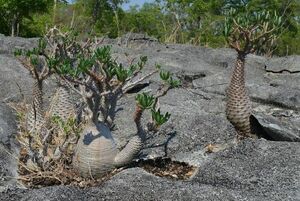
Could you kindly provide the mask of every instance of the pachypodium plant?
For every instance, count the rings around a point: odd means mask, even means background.
[[[169,113],[162,114],[158,105],[159,98],[166,95],[167,91],[180,85],[179,81],[174,79],[171,73],[163,70],[158,64],[152,72],[143,75],[142,71],[147,61],[147,57],[143,56],[136,62],[130,60],[126,66],[112,57],[111,47],[101,45],[101,41],[89,39],[85,42],[76,42],[76,36],[70,33],[63,33],[54,27],[39,43],[38,47],[30,51],[16,51],[17,57],[33,71],[41,71],[46,72],[44,77],[55,76],[59,82],[59,87],[52,99],[49,108],[44,111],[42,104],[42,87],[38,96],[33,93],[33,98],[41,99],[38,103],[43,110],[41,114],[43,121],[36,121],[36,114],[28,114],[33,117],[31,121],[40,126],[33,133],[31,128],[26,130],[27,135],[23,136],[23,139],[27,137],[36,138],[39,145],[36,151],[33,151],[31,140],[23,144],[30,153],[28,161],[41,171],[53,171],[53,166],[67,157],[69,163],[81,176],[96,178],[101,176],[116,167],[121,167],[130,163],[140,152],[146,139],[146,133],[155,131],[171,117]],[[156,93],[141,93],[136,96],[136,110],[133,117],[137,131],[135,136],[131,138],[122,150],[118,151],[110,130],[114,124],[117,102],[125,93],[155,73],[159,73],[163,83]],[[70,89],[79,95],[80,99],[76,104],[81,107],[76,109],[71,99]],[[141,123],[143,112],[148,111],[152,113],[152,119],[147,123]],[[36,107],[38,101],[34,101],[31,106]],[[33,110],[39,112],[39,107]]]
[[[269,11],[246,13],[241,14],[232,9],[229,12],[224,24],[224,34],[230,47],[237,51],[237,58],[229,86],[226,91],[227,99],[226,111],[227,119],[231,122],[238,132],[238,138],[251,137],[249,136],[256,137],[251,132],[250,122],[251,108],[250,100],[245,87],[245,72],[244,72],[246,56],[250,53],[254,53],[259,52],[261,47],[273,44],[278,37],[282,26],[282,17],[278,16],[276,12],[269,12]]]

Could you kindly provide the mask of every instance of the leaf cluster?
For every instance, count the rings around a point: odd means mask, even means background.
[[[37,68],[41,65],[48,70],[48,75],[53,74],[60,80],[82,86],[78,92],[84,97],[85,102],[89,109],[92,113],[94,118],[98,118],[99,113],[104,117],[103,121],[106,121],[108,114],[114,113],[116,102],[127,90],[158,71],[164,87],[158,94],[154,96],[146,93],[138,94],[135,99],[142,110],[151,110],[153,119],[158,126],[164,123],[169,119],[170,113],[162,114],[157,106],[158,98],[165,95],[169,89],[180,86],[180,81],[173,78],[171,73],[162,69],[160,65],[156,63],[156,70],[144,76],[137,79],[141,73],[148,59],[146,56],[141,56],[138,61],[134,62],[134,59],[130,60],[127,66],[122,63],[118,63],[116,59],[112,57],[112,50],[110,46],[102,46],[89,40],[85,43],[76,42],[77,33],[63,33],[59,30],[55,28],[48,32],[47,36],[40,40],[37,47],[31,50],[16,50],[14,55],[25,57],[30,63],[32,68]]]
[[[162,114],[159,108],[157,109],[155,109],[155,100],[156,98],[148,93],[141,93],[136,96],[136,100],[139,106],[142,110],[146,110],[148,109],[150,110],[152,115],[152,119],[155,123],[156,127],[160,126],[168,121],[171,115],[171,114],[167,112],[164,114]]]
[[[180,80],[178,80],[174,79],[171,73],[171,72],[163,70],[161,70],[159,74],[161,79],[162,79],[162,81],[166,82],[164,83],[170,85],[171,88],[175,88],[180,86],[181,84]]]
[[[136,98],[137,103],[139,107],[143,110],[150,109],[151,111],[152,117],[152,121],[154,121],[157,128],[168,121],[171,115],[171,114],[167,112],[164,114],[161,113],[160,108],[157,108],[158,98],[165,95],[169,89],[178,87],[181,85],[180,80],[174,79],[171,73],[171,72],[164,70],[161,69],[160,65],[157,65],[156,68],[160,69],[159,73],[160,77],[164,83],[165,86],[164,86],[162,91],[155,96],[148,93],[142,93],[137,95]]]
[[[266,44],[273,43],[278,37],[282,30],[282,26],[283,22],[282,17],[275,12],[269,11],[247,12],[243,13],[239,13],[234,9],[230,9],[225,20],[224,25],[224,29],[223,33],[226,39],[228,44],[239,52],[246,54],[261,50],[259,49]]]
[[[59,116],[52,116],[51,119],[51,123],[57,126],[62,131],[64,135],[68,135],[75,134],[77,136],[79,136],[81,130],[77,123],[75,118],[68,118],[67,121],[63,121]]]

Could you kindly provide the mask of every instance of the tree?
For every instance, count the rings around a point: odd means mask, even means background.
[[[163,41],[172,28],[170,21],[167,17],[163,12],[163,8],[159,4],[153,3],[146,3],[138,10],[137,6],[131,7],[129,11],[122,13],[120,20],[120,28],[123,33],[129,32],[146,33],[149,35],[154,36],[160,40]]]
[[[77,13],[81,15],[83,15],[87,17],[90,25],[89,31],[94,33],[95,34],[105,34],[111,36],[109,37],[114,37],[118,36],[120,28],[119,27],[120,23],[119,20],[119,15],[122,10],[119,6],[123,3],[127,1],[125,0],[78,0],[74,3],[77,9]]]
[[[299,19],[300,1],[298,0],[288,0],[286,1],[276,0],[225,0],[223,9],[225,14],[229,12],[231,9],[235,9],[235,14],[238,15],[244,13],[257,13],[261,12],[266,11],[276,12],[276,14],[282,17],[282,25],[283,31],[280,35],[284,35],[285,41],[295,41],[291,38],[297,37],[299,22],[297,22],[298,17]],[[263,54],[268,56],[272,55],[275,50],[276,54],[285,50],[284,46],[286,43],[282,44],[281,40],[278,41],[280,42],[276,44],[274,43],[269,43],[256,52],[258,54]],[[296,46],[298,44],[294,43]]]
[[[250,97],[248,96],[245,84],[245,74],[244,72],[246,56],[250,53],[255,53],[265,46],[268,46],[277,39],[281,31],[283,21],[281,16],[278,16],[276,12],[268,11],[257,11],[241,13],[237,13],[235,9],[231,9],[224,23],[224,35],[230,47],[231,47],[237,51],[237,57],[236,62],[230,82],[229,86],[226,91],[227,98],[226,113],[227,119],[231,122],[238,132],[238,140],[247,137],[255,137],[251,131],[250,121],[251,109]]]
[[[53,0],[53,14],[52,18],[53,24],[55,24],[56,18],[57,8],[57,4],[62,4],[60,3],[67,4],[67,0]]]
[[[6,23],[7,27],[11,27],[10,35],[13,36],[18,36],[19,32],[19,26],[22,21],[24,18],[31,19],[32,15],[35,13],[43,13],[47,11],[48,11],[49,6],[52,2],[52,0],[0,0],[0,10],[2,14],[1,16],[2,20]]]
[[[173,29],[169,37],[166,42],[176,42],[183,43],[190,42],[194,44],[209,45],[209,40],[215,37],[223,43],[225,42],[221,39],[218,38],[223,36],[215,30],[220,27],[220,17],[222,13],[223,1],[211,0],[167,0],[159,2],[163,5],[164,11],[167,15],[171,16]]]

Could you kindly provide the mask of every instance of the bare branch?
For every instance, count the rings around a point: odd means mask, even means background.
[[[162,88],[158,90],[157,94],[154,96],[155,98],[154,104],[154,108],[157,109],[157,106],[159,98],[166,95],[167,93],[171,88],[171,86],[167,85],[168,86],[163,86]]]
[[[153,71],[137,80],[135,82],[129,83],[122,88],[122,91],[125,93],[129,90],[133,88],[134,86],[138,84],[144,80],[148,78],[154,74],[158,72],[157,68],[156,70]]]

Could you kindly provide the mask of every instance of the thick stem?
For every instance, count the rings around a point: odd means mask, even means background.
[[[141,121],[142,115],[144,111],[137,103],[136,110],[134,116],[134,121],[136,125],[137,130],[137,134],[141,139],[143,143],[146,139],[146,137],[145,130],[143,128]]]
[[[111,126],[112,126],[115,118],[116,112],[117,103],[118,97],[120,95],[116,94],[113,94],[115,95],[111,95],[109,98],[110,108],[109,106],[107,121],[110,125]]]
[[[226,112],[227,118],[233,125],[237,131],[239,135],[244,137],[251,136],[250,122],[251,108],[250,100],[248,95],[246,91],[245,82],[245,73],[244,69],[245,65],[245,59],[246,55],[239,51],[236,62],[231,79],[230,84],[226,92],[227,98]]]
[[[42,85],[42,81],[38,80],[36,80],[33,87],[33,98],[31,106],[29,113],[27,117],[27,130],[31,132],[38,130],[39,130],[43,122],[43,98]]]
[[[49,112],[51,116],[59,116],[65,123],[70,117],[74,117],[75,115],[75,109],[73,101],[69,98],[71,97],[68,87],[64,84],[61,84],[58,89],[57,89],[53,98],[50,104],[50,110]]]
[[[230,83],[230,87],[232,85],[241,85],[239,86],[245,88],[245,74],[244,70],[245,62],[246,55],[245,55],[242,53],[238,53],[238,54],[235,65],[232,75]]]
[[[137,135],[136,135],[130,139],[130,140],[122,150],[116,155],[115,160],[115,166],[119,167],[124,166],[130,163],[140,152],[143,146],[144,142],[146,138],[145,132],[141,124],[141,119],[143,111],[141,107],[138,104],[134,115],[134,119],[137,129]]]
[[[40,166],[38,167],[42,167],[43,162],[42,157],[43,159],[43,149],[40,149],[41,141],[41,140],[43,136],[47,132],[43,129],[44,121],[43,101],[42,84],[42,80],[40,80],[36,79],[34,84],[33,87],[33,95],[32,93],[33,98],[30,110],[27,115],[26,124],[27,131],[31,134],[29,138],[29,146],[32,153],[31,158]]]

